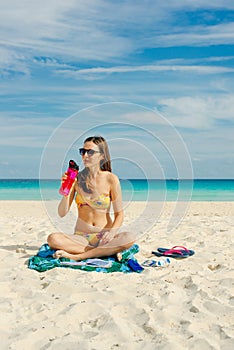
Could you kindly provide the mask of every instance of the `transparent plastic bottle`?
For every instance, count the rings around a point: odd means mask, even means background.
[[[171,261],[170,260],[167,256],[166,258],[161,259],[157,261],[156,262],[155,266],[160,267],[165,267],[169,265]]]
[[[62,183],[60,188],[59,191],[60,194],[63,195],[67,196],[68,195],[73,184],[75,179],[76,178],[78,173],[79,167],[74,160],[70,160],[69,162],[69,166],[66,173],[67,173],[67,179]]]

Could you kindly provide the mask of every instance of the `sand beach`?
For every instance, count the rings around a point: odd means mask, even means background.
[[[170,235],[166,230],[166,223],[174,205],[171,201],[166,203],[160,216],[147,234],[141,236],[137,243],[140,247],[140,251],[136,256],[140,264],[147,259],[158,259],[150,253],[160,247],[171,247],[175,245],[182,245],[195,251],[195,255],[182,260],[171,259],[171,264],[165,268],[148,267],[141,273],[126,274],[117,272],[113,273],[89,272],[70,269],[57,268],[41,273],[27,268],[27,261],[46,240],[47,235],[55,230],[41,201],[0,201],[1,217],[0,221],[1,287],[1,322],[0,333],[2,350],[47,350],[74,350],[78,349],[107,350],[114,349],[143,350],[166,349],[228,350],[234,347],[234,268],[233,260],[234,230],[234,202],[191,202],[185,216],[178,227]],[[142,202],[132,203],[131,210],[126,210],[126,224],[141,209]]]

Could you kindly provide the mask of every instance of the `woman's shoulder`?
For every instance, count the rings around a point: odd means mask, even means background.
[[[110,183],[115,184],[119,182],[119,179],[117,175],[111,172],[107,171],[103,171],[103,174]]]

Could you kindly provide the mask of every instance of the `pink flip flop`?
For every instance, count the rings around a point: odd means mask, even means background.
[[[192,250],[187,249],[186,247],[180,246],[175,246],[171,248],[158,248],[158,252],[152,251],[152,255],[153,254],[157,256],[166,256],[179,259],[186,258],[195,254],[196,253]]]

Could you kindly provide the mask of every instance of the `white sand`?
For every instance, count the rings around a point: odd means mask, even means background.
[[[146,268],[142,274],[100,273],[58,268],[42,273],[27,268],[27,260],[29,256],[34,255],[41,244],[45,243],[47,234],[55,230],[40,201],[0,201],[1,217],[0,221],[1,281],[1,326],[0,331],[1,341],[0,350],[12,349],[25,350],[54,349],[58,350],[113,349],[142,350],[169,349],[196,349],[200,350],[213,349],[234,349],[234,292],[233,288],[234,276],[233,269],[234,241],[234,202],[192,202],[186,216],[174,232],[167,234],[166,227],[174,205],[168,202],[163,209],[162,213],[148,233],[139,239],[140,251],[136,256],[140,263],[149,258],[156,259],[150,253],[158,247],[171,247],[175,245],[184,245],[197,253],[193,256],[183,260],[173,260],[167,268]],[[144,203],[136,203],[126,210],[126,222],[133,220]]]

